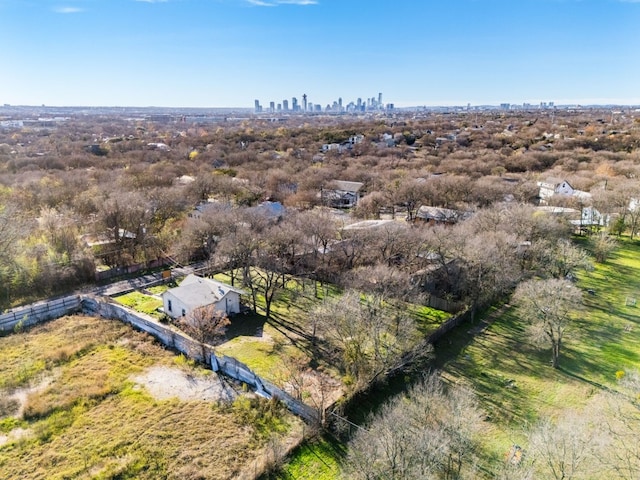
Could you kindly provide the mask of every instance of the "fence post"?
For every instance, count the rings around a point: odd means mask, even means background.
[[[210,362],[212,371],[217,372],[219,371],[219,366],[218,362],[217,357],[213,351],[210,351]]]

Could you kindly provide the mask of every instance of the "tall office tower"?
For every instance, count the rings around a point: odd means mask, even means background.
[[[303,102],[302,108],[306,113],[307,109],[307,95],[305,94],[303,94],[302,98]]]
[[[382,108],[383,103],[382,102],[382,93],[378,93],[378,107],[381,108]]]
[[[256,99],[254,103],[254,107],[255,113],[260,113],[261,111],[261,107],[258,99]]]
[[[296,97],[292,97],[292,110],[295,112],[299,110],[298,101]]]
[[[282,101],[283,109],[284,111],[288,111],[289,109],[288,102],[289,101],[285,99]]]
[[[340,96],[338,99],[338,107],[340,111],[342,111],[343,103],[342,99]]]
[[[362,100],[361,98],[357,98],[357,109],[359,112],[362,108]]]
[[[270,111],[271,113],[275,112],[275,103],[276,102],[272,101],[270,103]]]

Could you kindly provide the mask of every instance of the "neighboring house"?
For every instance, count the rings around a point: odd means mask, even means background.
[[[345,181],[339,180],[333,180],[327,187],[322,189],[321,194],[321,199],[323,204],[335,208],[351,208],[356,206],[360,198],[360,192],[364,184],[360,182]]]
[[[439,224],[450,225],[454,224],[471,216],[471,212],[450,209],[437,207],[425,206],[421,206],[416,213],[416,222],[423,222],[430,225],[435,225]]]
[[[169,146],[166,144],[162,142],[149,142],[151,143],[147,143],[147,146],[153,149],[161,150],[163,151],[167,151],[167,152],[171,150]]]
[[[393,226],[398,224],[395,220],[387,219],[381,219],[379,220],[365,220],[361,221],[351,224],[345,226],[342,230],[354,230],[373,229],[382,227],[387,226]]]
[[[571,224],[577,228],[581,228],[601,226],[608,226],[610,220],[608,215],[603,215],[596,209],[592,207],[586,207],[582,209],[581,214],[579,219],[571,220]]]
[[[120,228],[116,237],[115,230],[111,229],[110,231],[97,235],[97,236],[89,234],[83,235],[80,239],[89,247],[96,247],[105,245],[116,244],[116,238],[122,242],[136,240],[137,234]],[[141,233],[146,233],[146,229],[142,226]]]
[[[199,219],[201,218],[209,212],[214,212],[223,210],[229,208],[229,205],[225,203],[217,201],[208,201],[206,202],[200,202],[188,215],[190,218]]]
[[[164,312],[172,318],[177,318],[186,316],[195,309],[212,305],[217,310],[232,315],[240,312],[240,295],[245,294],[243,291],[225,283],[191,274],[186,277],[178,287],[170,289],[163,293],[163,302]]]
[[[566,180],[550,179],[537,182],[539,189],[538,197],[541,204],[546,204],[552,196],[557,195],[576,198],[579,202],[589,202],[591,199],[591,194],[587,192],[575,189]]]
[[[279,202],[265,201],[254,207],[251,210],[262,216],[267,220],[275,222],[281,220],[284,216],[286,212],[285,207]]]
[[[321,151],[324,153],[334,150],[340,153],[353,149],[353,146],[362,143],[364,139],[364,135],[359,134],[352,136],[346,141],[339,143],[322,144]]]

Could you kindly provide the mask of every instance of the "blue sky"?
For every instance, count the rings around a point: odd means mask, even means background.
[[[252,107],[255,98],[264,105],[307,94],[309,101],[324,106],[341,97],[344,103],[383,94],[383,102],[398,106],[487,104],[532,102],[640,104],[640,0],[100,0],[0,0],[0,102],[15,105],[71,105],[205,107]]]

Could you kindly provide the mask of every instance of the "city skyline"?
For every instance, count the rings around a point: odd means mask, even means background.
[[[298,98],[294,96],[290,98],[292,106],[290,109],[288,103],[289,99],[283,99],[279,104],[270,99],[268,109],[261,104],[259,99],[254,99],[254,113],[272,113],[291,112],[314,113],[327,112],[338,113],[347,112],[386,111],[393,110],[395,106],[393,103],[384,104],[382,91],[375,96],[363,99],[361,96],[344,104],[342,96],[325,105],[314,103],[310,101],[306,93],[302,95],[302,103],[298,103]]]
[[[381,91],[394,107],[520,104],[552,101],[559,104],[640,104],[638,50],[640,46],[640,0],[407,0],[400,3],[381,0],[47,0],[40,1],[0,0],[0,41],[5,47],[0,52],[0,104],[25,105],[97,106],[220,107],[252,108],[254,100],[277,103],[307,93],[309,102],[323,107],[333,104],[337,91],[343,99],[371,98]]]

